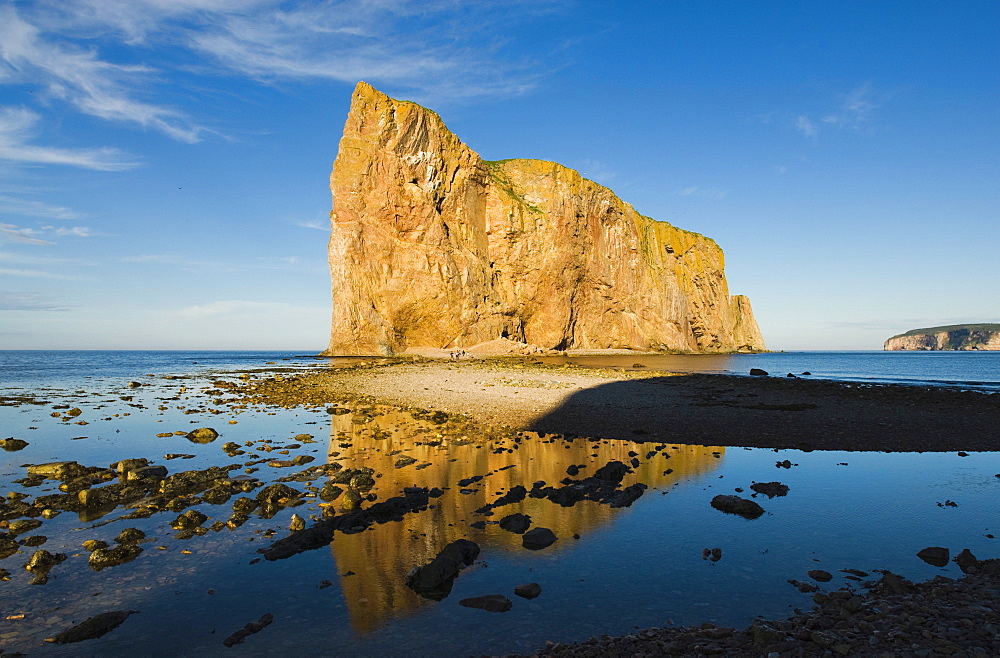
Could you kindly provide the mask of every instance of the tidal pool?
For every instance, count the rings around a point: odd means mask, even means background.
[[[75,388],[35,391],[36,402],[0,407],[3,433],[29,442],[23,450],[0,453],[0,493],[26,494],[25,503],[60,494],[59,481],[18,483],[30,464],[69,460],[100,468],[122,459],[142,457],[175,473],[231,464],[250,489],[211,505],[203,491],[189,496],[183,507],[150,511],[148,518],[120,518],[143,506],[103,508],[36,518],[42,525],[17,537],[45,536],[44,544],[24,547],[0,562],[8,574],[0,586],[0,640],[5,650],[39,654],[105,655],[125,652],[149,655],[261,654],[457,655],[529,652],[549,641],[572,641],[603,633],[620,634],[651,625],[700,623],[745,626],[756,617],[778,618],[812,603],[787,580],[811,581],[806,572],[820,568],[835,576],[820,589],[862,585],[841,569],[890,570],[914,579],[961,574],[955,565],[936,568],[915,557],[923,547],[969,548],[980,558],[997,557],[995,502],[1000,487],[998,454],[806,452],[653,443],[510,432],[372,404],[304,409],[243,407],[219,381],[238,382],[237,375],[204,374],[182,379],[147,378],[135,389],[124,379],[91,380]],[[326,503],[317,494],[338,472],[371,468],[375,486],[360,491],[369,507],[416,486],[443,490],[427,508],[349,535],[338,531],[329,545],[270,562],[259,551],[288,535],[293,513],[312,525],[326,514],[339,513],[342,498]],[[572,465],[579,467],[578,481],[613,460],[629,464],[638,459],[620,486],[641,482],[649,487],[629,508],[584,501],[568,507],[530,496],[486,514],[476,512],[520,484],[530,490],[535,481],[558,487]],[[439,602],[423,598],[406,586],[406,574],[458,538],[473,540],[483,549],[475,563],[460,573],[449,596]],[[141,555],[129,562],[94,572],[81,543],[92,538],[110,543],[128,526],[145,532]],[[263,514],[257,509],[241,524],[225,525],[238,497],[252,497],[280,478],[304,497]],[[95,614],[114,610],[139,611],[103,637],[66,646],[43,641]],[[718,494],[754,495],[751,483],[775,481],[790,487],[786,496],[755,495],[765,514],[753,521],[717,511],[709,503]],[[559,541],[537,552],[522,548],[521,537],[496,525],[514,511],[530,515],[533,526],[553,529]],[[33,584],[23,564],[39,548],[68,557],[53,567],[45,584]],[[459,599],[502,593],[514,602],[509,613],[493,613],[459,606]],[[188,509],[207,515],[203,533],[180,539],[171,522]],[[229,650],[222,639],[268,612],[273,623]],[[222,435],[211,443],[193,443],[182,434],[209,425]],[[531,601],[512,595],[515,585],[538,582],[543,593]],[[705,548],[723,551],[718,562],[702,556]],[[233,441],[244,454],[221,448]],[[296,457],[315,459],[289,466]]]

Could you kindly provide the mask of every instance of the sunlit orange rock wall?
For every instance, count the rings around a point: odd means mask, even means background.
[[[393,354],[414,347],[461,348],[505,336],[550,349],[592,349],[615,348],[716,352],[761,349],[765,346],[746,297],[729,295],[722,251],[713,240],[640,215],[608,189],[559,164],[534,160],[487,162],[450,132],[436,113],[413,103],[393,100],[362,81],[355,90],[330,182],[334,200],[329,255],[333,288],[333,321],[328,354]]]

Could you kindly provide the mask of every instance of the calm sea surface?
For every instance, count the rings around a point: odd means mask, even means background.
[[[605,356],[543,357],[548,362],[572,362],[580,365],[630,367],[637,362],[646,367],[679,372],[747,374],[751,368],[760,368],[775,376],[808,372],[812,378],[875,383],[945,386],[992,391],[1000,390],[1000,352],[906,352],[856,351],[846,352],[804,351],[756,354],[717,355]],[[354,358],[320,359],[302,352],[248,351],[0,351],[0,387],[64,384],[90,379],[137,378],[147,374],[191,373],[264,367],[270,363],[292,367],[350,361]]]
[[[328,367],[329,360],[286,352],[16,352],[0,352],[0,396],[21,398],[0,407],[0,437],[26,440],[24,449],[0,453],[0,493],[31,503],[40,526],[18,534],[19,549],[0,561],[0,637],[4,649],[38,655],[255,655],[438,656],[529,652],[549,641],[568,641],[655,625],[702,623],[746,626],[758,615],[774,619],[811,606],[811,599],[786,582],[822,568],[835,576],[821,590],[860,585],[841,569],[889,569],[913,579],[961,575],[953,564],[936,568],[915,557],[927,545],[972,550],[979,558],[998,557],[996,501],[1000,495],[1000,454],[807,452],[543,437],[527,432],[515,440],[480,435],[458,436],[420,416],[366,404],[333,415],[324,408],[231,408],[218,382],[260,377],[262,371],[299,371]],[[998,353],[801,352],[758,355],[667,357],[575,357],[579,363],[745,374],[754,366],[778,376],[809,371],[812,377],[998,390]],[[232,474],[256,479],[252,490],[224,500],[199,493],[145,518],[124,518],[132,507],[37,515],[61,493],[58,480],[25,481],[26,465],[62,460],[98,467],[136,456],[166,467],[170,473],[230,465]],[[287,535],[293,512],[311,524],[323,513],[317,494],[328,476],[288,479],[308,466],[287,466],[296,456],[374,471],[375,482],[365,506],[398,495],[406,486],[439,487],[445,492],[429,509],[353,534],[337,533],[330,545],[273,562],[262,559],[258,550]],[[516,485],[542,480],[557,486],[570,465],[583,465],[582,475],[632,454],[641,462],[622,484],[641,482],[650,487],[630,508],[617,509],[585,501],[568,508],[530,497],[485,516],[476,511]],[[449,596],[440,602],[423,599],[405,586],[405,575],[458,537],[473,540],[483,548],[477,562],[459,575]],[[303,504],[268,515],[253,511],[243,524],[225,525],[236,501],[281,478],[303,495]],[[147,534],[135,560],[96,572],[80,543],[91,538],[110,543],[128,526]],[[767,513],[751,521],[712,509],[712,496],[778,480],[790,488],[784,497],[755,496]],[[98,612],[140,610],[105,636],[65,647],[42,641]],[[514,511],[531,515],[533,525],[551,528],[560,540],[541,552],[522,549],[520,537],[499,528],[495,521]],[[32,584],[24,563],[39,549],[68,556],[52,568],[46,584]],[[514,601],[509,613],[495,614],[459,606],[462,598],[499,593]],[[223,638],[269,612],[273,623],[230,650]],[[185,535],[171,527],[181,510],[204,513],[203,534]],[[197,427],[214,427],[222,435],[212,443],[192,442],[184,434]],[[543,594],[530,602],[512,595],[516,584],[539,582]],[[721,561],[703,560],[705,548],[722,548]],[[243,455],[222,450],[228,441],[239,445]],[[397,468],[402,455],[416,462]]]

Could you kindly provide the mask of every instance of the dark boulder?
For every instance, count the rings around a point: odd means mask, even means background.
[[[972,554],[970,550],[966,548],[954,558],[955,563],[959,566],[963,573],[973,573],[979,568],[979,560]]]
[[[946,567],[950,559],[950,552],[948,548],[940,547],[927,547],[917,553],[917,557],[930,565],[938,567]]]
[[[415,567],[407,577],[406,585],[425,598],[433,600],[442,600],[450,594],[453,582],[461,570],[467,566],[471,565],[479,554],[480,548],[476,543],[462,538],[449,544],[429,563],[421,567]]]
[[[507,516],[500,520],[499,524],[501,528],[510,532],[518,534],[522,534],[526,532],[530,526],[531,522],[531,517],[521,513],[516,513]]]
[[[505,612],[511,609],[513,603],[506,597],[499,594],[493,594],[463,599],[458,603],[465,607],[480,609],[492,612]]]
[[[522,543],[523,547],[529,550],[538,550],[543,549],[551,545],[558,539],[550,529],[546,528],[535,528],[525,533],[522,537]]]
[[[789,490],[788,486],[776,481],[772,482],[760,483],[752,483],[750,488],[757,493],[767,495],[769,498],[785,496]]]
[[[83,622],[63,631],[52,638],[48,638],[44,641],[60,644],[67,644],[100,637],[121,625],[130,616],[138,611],[111,611],[88,618]]]
[[[712,499],[711,504],[712,507],[726,513],[735,514],[748,519],[755,519],[763,515],[764,511],[762,507],[752,500],[746,499],[733,495],[717,495]]]
[[[597,470],[592,477],[600,480],[617,483],[620,483],[628,471],[628,467],[623,463],[619,461],[610,461],[604,466]]]
[[[533,599],[540,595],[541,591],[541,586],[537,583],[530,583],[528,584],[519,585],[515,587],[514,592],[517,596],[528,599]]]

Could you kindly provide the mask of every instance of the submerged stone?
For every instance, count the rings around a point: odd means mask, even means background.
[[[462,599],[458,602],[465,607],[480,609],[492,612],[505,612],[511,609],[513,604],[506,596],[497,594]]]
[[[51,638],[46,638],[45,642],[50,642],[58,644],[67,644],[100,637],[121,625],[130,615],[138,611],[111,611],[88,618],[83,622],[66,630]]]

